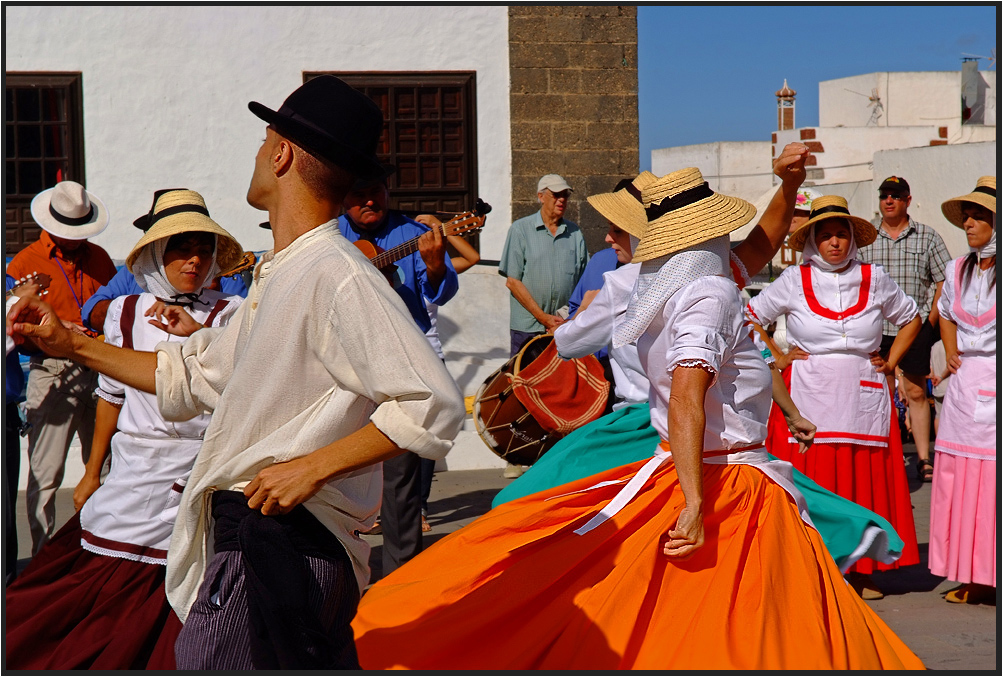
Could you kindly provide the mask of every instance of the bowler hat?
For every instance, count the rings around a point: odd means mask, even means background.
[[[249,102],[248,107],[253,113],[273,126],[277,131],[313,154],[363,179],[374,178],[383,175],[384,169],[376,157],[376,150],[383,128],[383,116],[377,105],[368,97],[334,76],[324,75],[309,80],[288,96],[277,112],[257,102]]]

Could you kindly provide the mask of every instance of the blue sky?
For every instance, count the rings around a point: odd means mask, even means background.
[[[815,126],[818,121],[818,81],[882,71],[960,70],[963,53],[988,56],[997,43],[997,6],[897,6],[852,5],[828,6],[794,5],[772,6],[644,6],[638,7],[640,152],[640,169],[650,169],[651,149],[708,142],[768,140],[776,125],[776,93],[785,79],[796,92],[796,126]],[[981,60],[979,69],[988,70],[988,62]]]

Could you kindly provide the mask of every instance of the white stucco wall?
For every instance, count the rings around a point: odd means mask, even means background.
[[[963,132],[961,121],[961,90],[962,76],[960,71],[902,72],[878,72],[819,82],[819,127],[892,127],[947,126],[950,143],[958,143]],[[985,125],[996,125],[996,71],[979,71],[986,86]],[[874,108],[869,100],[873,89],[877,90],[883,108],[881,116],[875,121],[870,121]]]
[[[685,167],[698,167],[712,190],[753,201],[772,185],[772,163],[770,142],[761,142],[718,142],[657,149],[652,151],[651,161],[653,174],[660,176]]]
[[[95,240],[116,259],[123,259],[139,236],[130,222],[148,210],[154,189],[183,186],[202,192],[213,216],[250,250],[270,249],[271,237],[257,225],[267,217],[243,201],[265,125],[246,109],[252,99],[274,109],[301,83],[303,71],[476,70],[478,183],[480,196],[495,207],[489,222],[510,223],[511,171],[507,8],[503,6],[397,7],[310,6],[306,7],[208,7],[41,6],[4,8],[6,71],[82,71],[87,187],[106,200],[112,215],[111,227]],[[499,259],[504,240],[504,228],[486,228],[481,237],[483,258]]]
[[[890,149],[929,146],[931,140],[938,140],[938,129],[934,126],[906,127],[815,127],[815,141],[822,145],[823,151],[815,155],[817,164],[812,168],[825,170],[824,183],[834,183],[864,181],[871,178],[870,164],[874,153]],[[788,143],[800,140],[800,129],[776,132],[778,150]]]

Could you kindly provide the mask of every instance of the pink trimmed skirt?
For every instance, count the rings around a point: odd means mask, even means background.
[[[932,574],[963,583],[975,583],[996,586],[996,497],[997,461],[962,457],[938,451],[936,458],[931,501],[931,517],[929,555],[929,567]]]

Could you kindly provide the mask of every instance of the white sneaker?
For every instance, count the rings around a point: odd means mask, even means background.
[[[503,477],[507,479],[514,479],[518,478],[522,475],[524,471],[522,466],[514,464],[508,463],[503,473]]]

